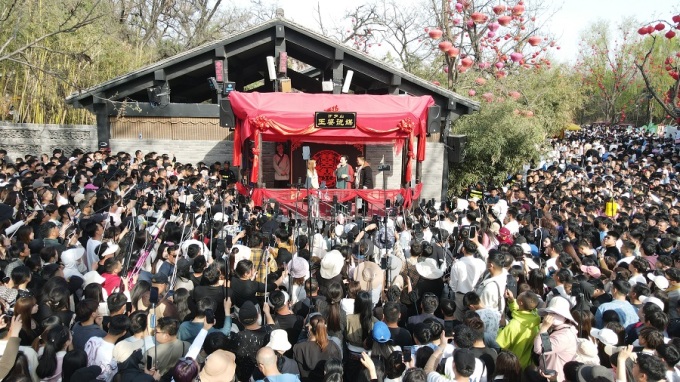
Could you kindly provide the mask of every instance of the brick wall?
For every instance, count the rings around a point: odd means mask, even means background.
[[[425,160],[422,164],[421,182],[423,183],[423,189],[421,194],[421,198],[429,199],[434,198],[439,202],[441,198],[445,146],[441,143],[431,142],[426,142],[426,153]]]
[[[233,150],[233,141],[227,141],[185,140],[167,140],[123,139],[111,139],[110,146],[113,152],[123,151],[133,154],[137,150],[141,150],[145,154],[152,151],[159,153],[174,153],[180,163],[196,163],[202,161],[208,164],[211,164],[217,161],[222,162],[232,160]]]
[[[401,172],[402,166],[402,154],[400,151],[398,155],[394,152],[392,145],[369,145],[366,146],[366,158],[371,165],[373,173],[374,188],[379,189],[383,189],[383,173],[378,171],[378,167],[381,162],[391,165],[391,170],[387,172],[387,176],[386,189],[397,189],[401,187],[401,182],[402,176]]]
[[[27,154],[38,155],[45,153],[51,156],[54,149],[59,148],[63,150],[66,156],[70,156],[72,151],[77,148],[87,151],[95,150],[97,146],[97,131],[95,126],[85,125],[27,124],[17,124],[0,122],[0,148],[7,150],[9,159],[13,161],[18,157],[23,157]]]

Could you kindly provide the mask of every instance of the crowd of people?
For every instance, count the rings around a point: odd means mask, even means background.
[[[592,126],[552,142],[550,152],[501,184],[476,183],[465,196],[439,202],[423,201],[408,208],[394,206],[378,217],[338,214],[332,219],[308,219],[284,210],[274,199],[258,205],[234,189],[238,178],[227,162],[187,164],[163,153],[112,153],[105,143],[95,152],[54,153],[11,159],[0,149],[0,379],[4,381],[160,381],[291,381],[480,382],[503,381],[633,382],[680,381],[680,256],[679,153],[672,139],[610,127]]]

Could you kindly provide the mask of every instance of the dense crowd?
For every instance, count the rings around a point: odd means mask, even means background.
[[[261,206],[235,191],[238,178],[228,162],[185,164],[166,154],[111,152],[105,143],[95,152],[52,153],[11,159],[0,149],[0,353],[0,378],[4,381],[266,381],[380,381],[427,382],[452,381],[629,381],[680,381],[680,261],[679,153],[673,140],[611,127],[592,126],[550,142],[553,149],[502,184],[477,183],[463,196],[439,202],[423,200],[407,209],[392,203],[383,216],[335,215],[332,219],[307,219],[281,207],[274,199]]]

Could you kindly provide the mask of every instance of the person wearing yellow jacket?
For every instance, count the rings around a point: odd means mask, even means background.
[[[531,292],[523,292],[515,300],[511,291],[506,290],[505,296],[507,299],[512,314],[512,318],[504,328],[499,331],[497,338],[497,342],[500,347],[513,353],[519,358],[522,369],[530,365],[533,347],[533,341],[538,332],[539,326],[541,320],[536,308],[539,302],[539,297],[535,294]]]

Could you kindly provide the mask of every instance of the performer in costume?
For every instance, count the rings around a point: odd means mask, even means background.
[[[278,143],[276,147],[277,152],[273,159],[273,165],[275,172],[275,188],[286,188],[290,179],[290,160],[288,156],[284,152],[284,146],[282,143]]]
[[[306,182],[306,186],[310,191],[308,198],[309,207],[312,211],[312,217],[319,217],[319,199],[317,190],[319,189],[319,183],[318,174],[316,168],[316,160],[309,160],[307,163]],[[316,190],[313,193],[312,190]]]
[[[348,163],[348,158],[345,154],[340,157],[340,162],[337,167],[335,171],[336,181],[336,189],[350,189],[354,180],[354,171],[352,167]]]

